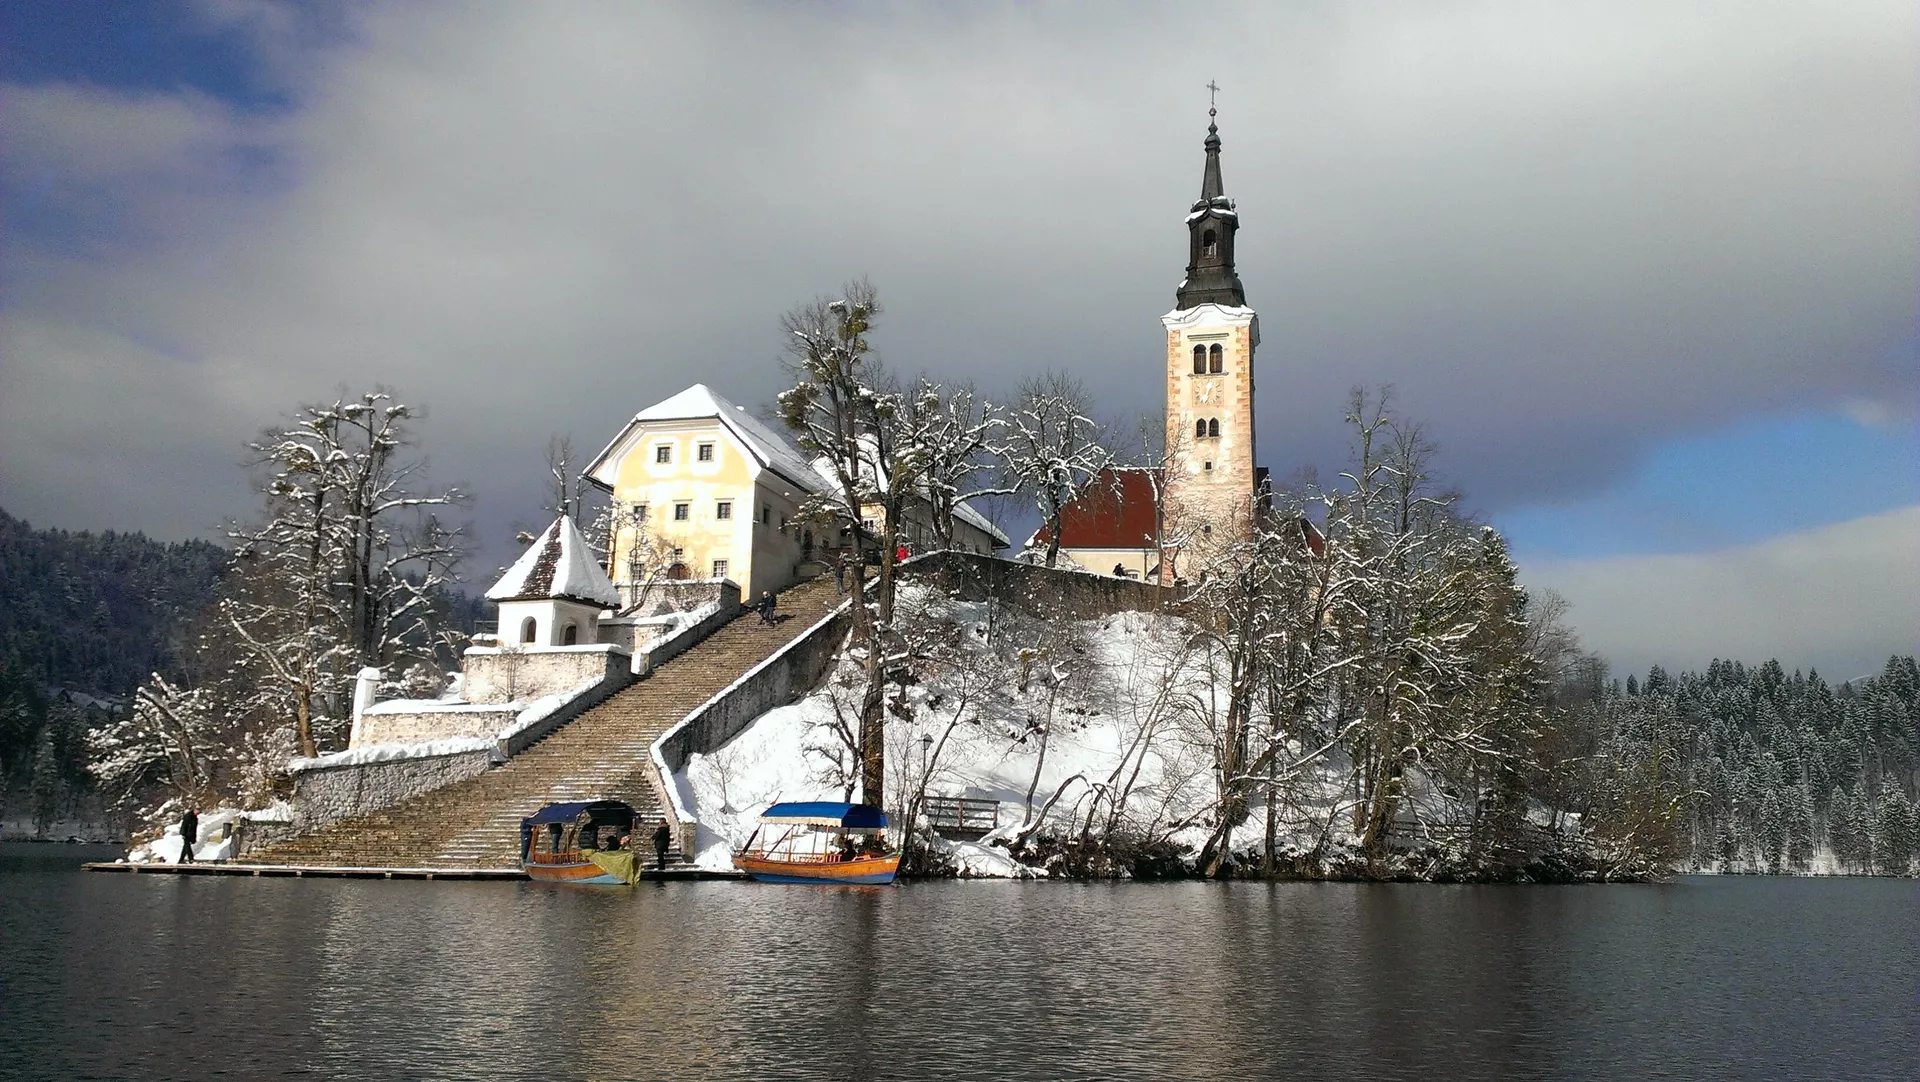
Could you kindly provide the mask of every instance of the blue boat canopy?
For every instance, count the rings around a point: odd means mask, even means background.
[[[869,805],[838,802],[815,801],[778,803],[769,807],[760,817],[761,823],[814,825],[840,827],[844,829],[881,830],[887,827],[887,818],[880,809]]]
[[[597,815],[606,814],[610,819],[622,813],[630,819],[634,811],[630,806],[620,801],[604,800],[596,801],[548,804],[533,815],[522,820],[523,827],[527,827],[552,823],[562,823],[573,822],[582,812],[591,812]]]

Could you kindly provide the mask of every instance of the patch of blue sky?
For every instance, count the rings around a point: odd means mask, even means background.
[[[278,80],[259,60],[252,37],[241,22],[221,23],[204,17],[180,0],[114,0],[110,2],[76,2],[72,0],[11,0],[0,6],[0,77],[17,84],[76,83],[131,92],[194,90],[244,110],[269,111],[293,105]]]
[[[193,93],[216,99],[239,114],[274,115],[295,107],[286,82],[267,59],[259,24],[248,23],[248,9],[199,8],[178,0],[115,0],[106,3],[63,0],[9,0],[0,6],[0,80],[17,87],[62,84],[133,95]],[[82,255],[141,240],[130,234],[119,192],[94,189],[49,161],[35,166],[16,162],[0,179],[0,224],[11,237],[58,256]],[[287,182],[287,165],[278,148],[242,144],[224,148],[196,180],[230,192],[263,191]],[[290,20],[272,28],[282,49],[292,40],[308,46],[340,38],[346,29],[337,4],[315,4],[276,9]]]
[[[1655,450],[1631,479],[1596,497],[1575,502],[1526,506],[1494,516],[1519,559],[1589,558],[1616,555],[1713,551],[1920,503],[1920,429],[1912,420],[1870,425],[1838,411],[1749,418],[1708,435],[1672,442]]]

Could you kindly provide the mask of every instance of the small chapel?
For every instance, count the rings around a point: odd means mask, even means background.
[[[1160,466],[1115,468],[1104,471],[1060,515],[1060,553],[1087,570],[1172,584],[1219,550],[1250,538],[1266,483],[1266,471],[1255,464],[1254,363],[1259,340],[1258,316],[1246,303],[1244,289],[1235,267],[1237,205],[1224,191],[1217,112],[1210,107],[1201,190],[1184,221],[1189,234],[1189,261],[1175,293],[1175,307],[1161,318],[1166,338],[1165,452]],[[1044,526],[1028,544],[1046,544],[1050,539]]]

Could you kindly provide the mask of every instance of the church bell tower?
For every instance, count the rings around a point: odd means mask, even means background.
[[[1186,274],[1176,291],[1176,307],[1162,318],[1167,340],[1166,474],[1162,492],[1162,580],[1195,579],[1228,547],[1252,537],[1258,481],[1255,468],[1253,363],[1259,336],[1257,315],[1249,308],[1233,261],[1238,220],[1236,204],[1223,193],[1216,111],[1210,107],[1201,195],[1186,217],[1190,249]]]

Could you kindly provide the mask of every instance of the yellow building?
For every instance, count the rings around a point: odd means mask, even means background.
[[[647,585],[660,579],[728,579],[740,586],[744,599],[780,589],[819,569],[840,538],[816,537],[813,526],[798,521],[802,505],[813,495],[831,492],[831,482],[781,434],[704,385],[698,384],[639,412],[587,468],[586,478],[610,494],[617,515],[610,575],[626,606],[635,603]],[[987,554],[1005,546],[1006,537],[974,509],[962,506],[956,514],[953,547]],[[908,543],[930,536],[930,509],[922,505],[909,511]]]

